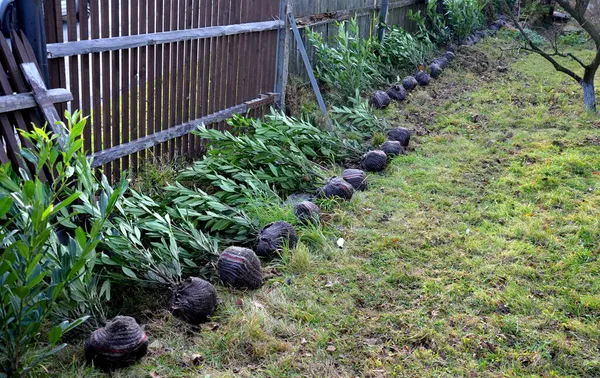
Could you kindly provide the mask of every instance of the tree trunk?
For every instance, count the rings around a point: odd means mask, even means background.
[[[583,91],[584,103],[584,109],[587,111],[595,112],[596,110],[595,96],[594,83],[593,79],[587,81],[583,80],[581,83]]]

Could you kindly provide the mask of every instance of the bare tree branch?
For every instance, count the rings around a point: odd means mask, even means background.
[[[533,43],[520,24],[514,15],[510,10],[505,0],[502,1],[507,13],[529,46],[529,48],[525,47],[526,50],[534,52],[540,55],[552,64],[557,71],[562,72],[571,77],[579,83],[581,83],[582,79],[578,74],[571,70],[565,67],[558,62],[549,54],[543,50]],[[600,56],[597,55],[598,59],[600,65]],[[556,0],[559,1],[565,1],[563,0]]]
[[[576,1],[576,8],[572,7],[568,0],[556,0],[557,3],[569,14],[575,19],[578,23],[590,36],[593,40],[595,44],[597,49],[600,48],[600,31],[590,22],[585,18],[585,14],[587,10],[589,4],[589,0],[585,1]]]

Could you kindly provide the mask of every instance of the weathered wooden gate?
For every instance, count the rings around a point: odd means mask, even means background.
[[[281,0],[91,0],[88,7],[83,6],[85,0],[44,0],[45,24],[51,88],[69,88],[75,98],[67,105],[71,110],[79,109],[90,116],[90,126],[86,131],[86,148],[95,158],[95,166],[103,165],[108,178],[118,179],[121,170],[136,170],[148,157],[160,155],[194,157],[202,154],[203,144],[197,137],[187,134],[195,125],[202,122],[224,129],[224,119],[235,113],[249,112],[259,116],[264,106],[275,101],[278,81],[283,44],[284,11]]]

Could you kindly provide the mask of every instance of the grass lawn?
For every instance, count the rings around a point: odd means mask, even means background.
[[[415,130],[413,151],[392,161],[385,173],[369,175],[370,191],[356,194],[352,201],[333,208],[327,217],[324,244],[319,230],[303,230],[303,247],[266,268],[272,276],[259,291],[234,292],[218,287],[222,302],[211,322],[194,331],[161,309],[140,314],[151,342],[149,355],[131,368],[114,372],[110,376],[191,377],[251,376],[266,377],[312,376],[317,377],[498,377],[502,376],[591,377],[600,375],[600,119],[582,113],[581,89],[569,78],[556,72],[538,56],[499,52],[503,41],[494,39],[460,52],[456,63],[428,88],[413,93],[409,102],[381,113],[393,122]],[[68,347],[59,361],[47,367],[50,373],[65,376],[102,376],[101,372],[82,365],[81,345]],[[343,250],[336,247],[336,237],[345,238]],[[508,72],[498,72],[497,66],[509,66]]]

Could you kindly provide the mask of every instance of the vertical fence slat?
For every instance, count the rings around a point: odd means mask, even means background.
[[[138,138],[138,134],[140,122],[138,122],[139,118],[139,110],[141,106],[139,90],[139,82],[141,82],[141,78],[139,76],[139,70],[138,63],[140,58],[138,56],[139,52],[139,48],[132,48],[130,51],[129,74],[131,97],[130,109],[123,109],[124,112],[129,112],[129,116],[130,120],[128,128],[124,134],[128,136],[132,141]],[[138,35],[139,19],[139,5],[138,0],[131,0],[131,8],[129,25],[129,35]],[[138,154],[135,153],[130,156],[131,160],[131,166],[133,169],[137,169],[138,163]]]
[[[189,119],[191,120],[196,119],[196,111],[197,107],[196,105],[197,99],[198,75],[200,68],[198,56],[198,51],[199,41],[196,40],[191,41],[190,60],[190,90],[189,94],[190,98],[189,103]],[[198,0],[194,0],[192,6],[192,28],[199,28],[200,7],[200,3]],[[190,151],[191,157],[196,157],[198,153],[198,141],[195,135],[191,134],[189,138]]]
[[[101,55],[101,68],[100,73],[102,80],[102,122],[101,124],[103,137],[101,150],[111,148],[111,130],[110,126],[111,122],[110,117],[110,99],[111,95],[110,90],[110,65],[110,52],[103,52]],[[110,31],[109,27],[110,23],[109,0],[102,0],[101,13],[101,37],[106,38],[110,37]],[[108,163],[104,168],[104,172],[109,180],[112,180],[112,167],[113,163]]]
[[[116,50],[111,52],[110,68],[111,88],[110,96],[111,114],[110,121],[108,125],[104,125],[110,129],[110,147],[117,146],[120,144],[120,115],[121,101],[120,80],[121,68],[120,59],[121,51]],[[116,37],[120,35],[120,0],[112,0],[110,7],[111,16],[110,27],[110,33],[111,37]],[[112,178],[117,181],[120,177],[122,158],[113,162],[112,169]]]
[[[101,102],[101,85],[97,85],[96,81],[100,79],[101,59],[101,53],[91,53],[92,73],[92,86],[91,84],[92,96],[91,123],[92,131],[92,152],[96,152],[102,150],[102,135]],[[98,1],[93,1],[90,6],[91,39],[97,39],[100,37],[100,10]]]
[[[171,126],[182,124],[183,118],[183,104],[185,96],[183,92],[184,71],[185,41],[177,42],[177,66],[176,75],[177,79],[176,84],[176,114],[175,121]],[[178,0],[178,17],[176,30],[182,30],[185,28],[186,4],[187,0]],[[176,140],[176,155],[183,156],[183,141],[185,137],[178,137]]]
[[[147,135],[147,96],[148,98],[147,89],[147,67],[149,55],[149,49],[145,47],[142,47],[138,49],[139,51],[139,56],[138,61],[139,67],[138,71],[139,91],[139,126],[137,129],[138,137],[143,137]],[[143,34],[147,33],[148,18],[147,13],[148,0],[139,0],[139,23],[138,34]],[[138,158],[143,161],[147,160],[146,151],[140,151],[138,154]],[[137,171],[141,165],[137,161],[134,167]]]
[[[156,51],[155,46],[149,46],[147,50],[148,51],[147,70],[147,83],[148,81],[147,89],[148,95],[147,99],[148,103],[147,108],[147,119],[146,134],[149,135],[155,132],[155,111],[156,95],[155,84],[156,82],[155,77]],[[153,33],[156,29],[155,24],[157,21],[158,15],[156,15],[156,0],[149,0],[149,5],[147,10],[148,18],[147,33]],[[152,150],[149,150],[146,158],[148,159],[151,155]]]
[[[130,87],[133,88],[135,84],[133,80],[130,82],[129,72],[134,72],[130,66],[130,58],[133,65],[133,50],[123,49],[121,52],[121,59],[122,69],[120,77],[121,83],[121,89],[119,97],[115,97],[113,92],[112,101],[116,101],[120,97],[121,101],[120,112],[120,124],[112,124],[113,130],[119,130],[122,143],[126,143],[130,140],[129,135],[129,109],[134,106],[136,99],[132,96],[130,101],[131,92]],[[122,0],[120,23],[121,35],[128,35],[128,27],[130,24],[130,10],[133,15],[134,9],[129,7],[128,0]],[[123,170],[128,170],[130,166],[130,156],[126,156],[121,159]]]
[[[73,95],[73,100],[71,103],[71,112],[81,108],[79,100],[80,99],[79,86],[79,79],[80,71],[78,62],[79,58],[78,56],[67,57],[69,73],[69,87]],[[77,41],[77,17],[75,0],[66,0],[67,18],[67,41]],[[61,116],[64,114],[58,114]]]
[[[90,115],[92,98],[91,95],[91,90],[92,84],[90,80],[90,64],[91,54],[85,54],[80,57],[81,61],[81,110],[84,117]],[[78,15],[80,20],[84,20],[79,25],[79,36],[81,40],[89,39],[88,6],[80,6]],[[92,149],[92,130],[91,123],[89,120],[87,126],[84,132],[84,150],[89,153]]]

